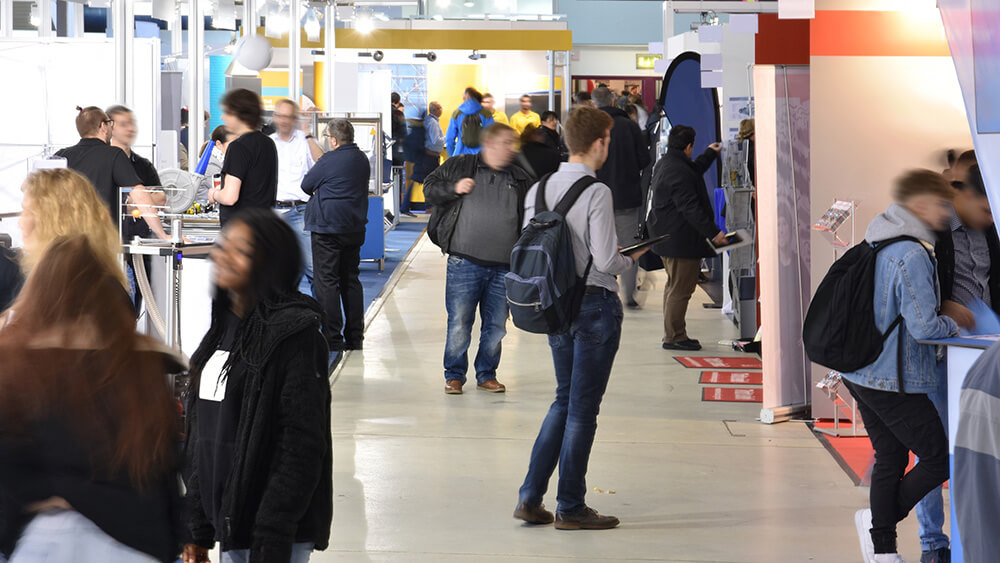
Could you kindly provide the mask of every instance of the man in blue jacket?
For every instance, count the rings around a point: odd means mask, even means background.
[[[314,288],[317,300],[324,310],[324,333],[331,352],[362,349],[364,323],[363,288],[359,278],[360,249],[364,242],[367,217],[370,170],[368,158],[354,142],[354,128],[346,119],[332,119],[323,134],[329,141],[331,149],[319,159],[302,181],[301,189],[311,197],[306,207],[305,227],[311,234],[312,250],[314,261]]]
[[[474,88],[468,86],[463,95],[464,102],[452,115],[445,137],[446,147],[449,157],[470,154],[477,154],[481,151],[480,138],[482,132],[494,123],[493,117],[482,107],[483,95]]]
[[[867,230],[865,240],[874,245],[902,236],[914,238],[892,243],[878,253],[875,268],[874,314],[877,327],[887,336],[882,353],[875,362],[855,372],[842,374],[845,385],[855,399],[875,452],[875,464],[872,471],[869,509],[857,511],[855,519],[865,563],[902,562],[897,553],[896,526],[924,496],[948,479],[948,441],[942,422],[928,395],[938,390],[935,347],[917,341],[957,335],[959,326],[970,327],[973,323],[971,314],[965,307],[948,300],[939,311],[940,297],[935,273],[936,263],[933,253],[934,231],[945,229],[951,217],[952,189],[941,175],[927,170],[915,170],[907,173],[897,181],[894,195],[897,202],[873,220]],[[911,450],[919,457],[919,462],[910,472],[906,471]],[[902,321],[891,328],[897,316]]]

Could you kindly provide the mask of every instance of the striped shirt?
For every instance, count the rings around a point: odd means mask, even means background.
[[[967,306],[976,298],[980,299],[992,308],[989,280],[991,261],[987,239],[985,233],[981,231],[965,227],[956,214],[951,218],[950,227],[952,231],[955,251],[955,272],[952,299],[960,304]]]

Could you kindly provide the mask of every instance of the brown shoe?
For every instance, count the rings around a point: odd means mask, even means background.
[[[463,383],[459,380],[447,380],[446,384],[444,389],[446,394],[463,394]]]
[[[581,511],[573,514],[559,513],[557,512],[555,516],[555,528],[561,530],[594,530],[609,529],[617,527],[620,523],[619,519],[613,516],[607,516],[601,515],[591,508],[587,507]]]
[[[478,390],[486,391],[492,393],[504,393],[506,389],[504,385],[500,383],[495,379],[492,379],[486,381],[481,384],[477,385]]]
[[[554,521],[554,514],[544,509],[544,505],[532,505],[522,502],[517,505],[513,515],[514,518],[521,519],[528,523],[540,525],[549,524]]]

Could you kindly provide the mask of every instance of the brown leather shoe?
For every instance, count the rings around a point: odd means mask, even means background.
[[[482,391],[486,391],[492,393],[504,393],[506,389],[504,385],[500,383],[495,379],[491,379],[486,381],[481,384],[477,385],[477,389]]]
[[[444,389],[446,394],[463,394],[462,383],[460,380],[447,380],[446,384]]]
[[[513,515],[514,518],[521,519],[528,523],[538,525],[551,524],[554,520],[554,514],[544,509],[544,505],[532,505],[522,502],[517,505]]]
[[[594,530],[609,529],[617,527],[620,523],[619,519],[613,516],[607,516],[601,515],[594,509],[588,507],[574,514],[558,513],[557,511],[555,518],[555,528],[561,530]]]

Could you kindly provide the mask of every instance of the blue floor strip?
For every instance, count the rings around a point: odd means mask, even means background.
[[[423,233],[427,225],[425,221],[400,222],[396,228],[386,234],[386,253],[385,270],[379,271],[377,262],[362,262],[360,266],[360,277],[364,290],[364,296],[365,310],[367,311],[375,299],[381,295],[386,283],[391,277],[395,269],[401,263]]]

